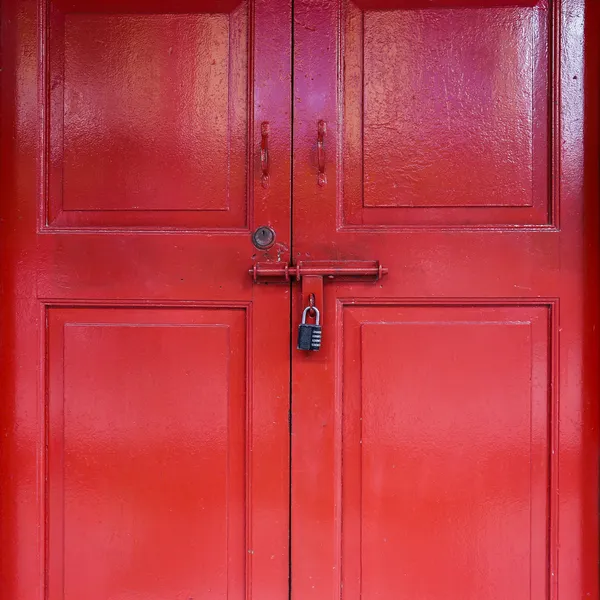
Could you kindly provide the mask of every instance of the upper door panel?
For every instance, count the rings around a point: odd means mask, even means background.
[[[135,0],[105,5],[88,0],[66,3],[55,0],[47,0],[43,9],[47,16],[44,44],[46,69],[44,74],[49,127],[45,142],[46,177],[48,198],[43,223],[52,227],[114,227],[243,228],[247,223],[249,187],[248,149],[250,116],[249,91],[249,2],[182,2],[153,7]]]
[[[386,10],[378,10],[380,3],[347,0],[342,3],[341,48],[344,80],[342,90],[344,116],[342,138],[344,178],[343,197],[343,220],[346,225],[379,224],[407,226],[432,225],[546,225],[552,221],[547,188],[548,150],[548,71],[550,11],[545,1],[529,6],[510,5],[487,7],[466,7],[464,3],[415,2],[407,9],[404,2],[386,2]]]

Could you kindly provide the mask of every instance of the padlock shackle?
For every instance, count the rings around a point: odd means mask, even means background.
[[[312,309],[315,313],[315,324],[318,325],[320,324],[320,311],[314,306],[307,306],[304,310],[302,314],[302,324],[306,324],[307,313],[308,314]]]

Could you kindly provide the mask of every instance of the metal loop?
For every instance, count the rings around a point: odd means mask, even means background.
[[[320,311],[315,307],[307,306],[304,310],[302,316],[302,324],[306,323],[307,316],[311,310],[311,309],[314,311],[315,315],[315,324],[318,325],[320,324]]]
[[[312,317],[316,317],[317,311],[315,307],[315,295],[316,294],[312,293],[309,296],[309,312],[308,314]]]

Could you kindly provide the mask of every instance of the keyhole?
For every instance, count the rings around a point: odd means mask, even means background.
[[[259,249],[265,249],[269,248],[274,244],[275,240],[275,231],[271,227],[267,226],[260,226],[253,232],[252,237],[252,241],[255,247]]]

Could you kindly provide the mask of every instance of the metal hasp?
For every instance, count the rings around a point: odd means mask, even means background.
[[[323,318],[323,280],[376,282],[388,273],[388,269],[382,266],[379,261],[350,260],[325,260],[323,261],[300,261],[293,265],[269,262],[256,262],[249,272],[255,283],[288,283],[294,280],[301,283],[302,305],[306,306],[312,297],[313,303],[309,307],[314,306],[320,316],[321,320],[314,326],[307,326],[304,321],[300,326],[298,349],[305,350],[319,350],[321,343],[321,333]],[[309,328],[318,328],[318,344],[310,345]]]
[[[256,262],[249,272],[255,283],[286,283],[292,280],[300,281],[304,276],[314,276],[323,277],[330,280],[347,281],[363,280],[370,281],[378,281],[388,273],[388,269],[382,266],[379,261],[345,260],[329,260],[327,261],[300,261],[293,265],[270,262]]]

